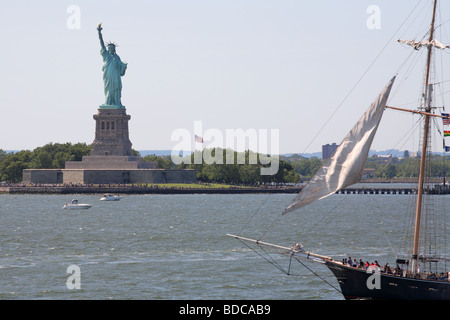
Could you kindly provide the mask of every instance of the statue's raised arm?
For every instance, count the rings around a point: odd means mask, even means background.
[[[97,28],[100,41],[100,42],[102,49],[105,49],[106,50],[102,35],[101,30],[102,32],[102,29],[101,24],[102,26],[101,22],[98,26],[98,28]]]

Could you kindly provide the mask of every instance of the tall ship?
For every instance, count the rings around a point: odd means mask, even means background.
[[[288,245],[280,245],[241,235],[227,234],[249,246],[274,250],[278,253],[299,261],[308,261],[326,266],[336,278],[340,288],[340,292],[345,299],[398,299],[429,300],[450,300],[450,275],[445,265],[450,258],[437,253],[431,254],[425,241],[424,229],[427,223],[439,224],[439,221],[432,222],[428,216],[424,219],[428,194],[427,189],[427,177],[431,138],[435,136],[431,134],[432,124],[441,123],[444,132],[436,125],[437,130],[442,138],[450,132],[444,129],[450,120],[444,109],[434,105],[435,78],[432,73],[437,71],[432,62],[435,50],[446,51],[449,47],[435,38],[436,29],[443,25],[436,23],[437,8],[438,2],[434,0],[432,4],[431,22],[425,36],[420,41],[410,40],[398,40],[399,44],[406,46],[415,52],[426,50],[425,64],[420,106],[413,110],[389,106],[389,98],[399,74],[393,75],[381,92],[343,140],[332,156],[325,161],[310,181],[285,209],[280,215],[300,214],[303,208],[334,194],[351,185],[360,182],[369,151],[385,110],[394,110],[415,114],[421,121],[421,147],[419,171],[412,229],[411,251],[392,261],[392,267],[388,265],[369,264],[340,257],[336,258],[308,251],[302,244]],[[431,195],[431,198],[444,197],[444,195]],[[443,206],[442,210],[447,211],[449,206]],[[342,248],[343,253],[348,252],[348,248]]]

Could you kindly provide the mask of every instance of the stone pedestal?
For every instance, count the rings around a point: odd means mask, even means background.
[[[81,162],[77,161],[67,161],[65,164],[65,169],[107,170],[122,170],[145,169],[157,169],[157,162],[142,162],[139,156],[132,156],[132,145],[129,139],[129,133],[128,122],[131,117],[127,115],[125,108],[111,106],[109,107],[103,105],[98,109],[98,113],[93,116],[96,122],[95,138],[92,144],[92,150],[90,156],[84,156]]]
[[[93,116],[96,122],[95,138],[92,144],[92,149],[91,156],[132,156],[132,145],[129,139],[129,133],[128,122],[131,117],[126,114],[126,110],[123,108],[108,109],[103,107],[98,109],[98,113]]]

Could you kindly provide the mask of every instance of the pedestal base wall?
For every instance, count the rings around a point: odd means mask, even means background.
[[[159,169],[138,169],[132,170],[86,169],[25,169],[23,172],[23,183],[26,184],[123,184],[146,183],[196,183],[196,171],[188,169],[171,170]]]

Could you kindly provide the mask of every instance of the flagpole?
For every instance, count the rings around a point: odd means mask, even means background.
[[[203,134],[202,121],[194,121],[194,164],[202,164],[203,154],[203,137],[202,139]],[[198,147],[200,144],[200,151],[198,151]]]

